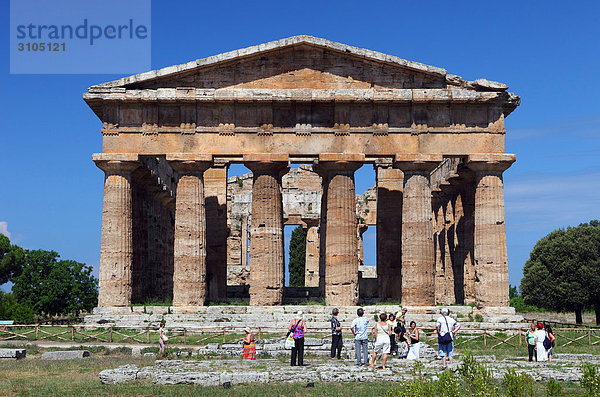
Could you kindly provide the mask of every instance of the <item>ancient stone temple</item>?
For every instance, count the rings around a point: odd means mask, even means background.
[[[102,122],[103,153],[93,154],[94,163],[105,172],[100,269],[99,307],[121,307],[150,300],[172,299],[174,307],[189,308],[228,298],[228,275],[236,265],[247,288],[251,305],[281,305],[286,297],[283,224],[297,224],[307,229],[306,286],[330,305],[355,305],[359,302],[361,235],[369,225],[377,225],[376,295],[378,299],[399,301],[410,306],[477,302],[487,307],[508,306],[508,279],[502,173],[515,161],[515,155],[505,154],[505,119],[519,104],[519,97],[507,91],[507,85],[482,79],[467,81],[440,68],[308,36],[296,36],[149,72],[90,87],[83,97]],[[376,184],[366,195],[356,196],[354,172],[366,164],[375,168]],[[244,164],[253,174],[228,180],[228,165]],[[303,166],[289,171],[295,163]]]

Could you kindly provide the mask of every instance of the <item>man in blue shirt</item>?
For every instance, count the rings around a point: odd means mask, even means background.
[[[353,320],[351,326],[351,330],[355,337],[355,351],[357,363],[358,366],[363,365],[368,365],[368,329],[369,319],[364,317],[364,311],[361,307],[357,311],[358,317]],[[362,351],[363,362],[361,362],[361,349]]]

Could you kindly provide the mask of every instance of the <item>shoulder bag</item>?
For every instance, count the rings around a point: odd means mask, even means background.
[[[300,321],[298,321],[291,330],[289,330],[285,341],[285,345],[284,345],[286,349],[291,349],[295,346],[295,342],[293,338],[293,335]]]
[[[441,345],[445,345],[451,343],[453,340],[451,335],[451,331],[449,328],[448,323],[446,317],[444,317],[444,319],[446,323],[448,331],[443,335],[438,335],[438,343]]]

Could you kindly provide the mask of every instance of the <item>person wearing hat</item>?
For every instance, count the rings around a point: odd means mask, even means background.
[[[291,353],[291,366],[304,366],[303,362],[304,348],[304,336],[306,332],[306,325],[303,319],[303,311],[298,311],[295,317],[292,321],[289,327],[288,331],[292,333],[294,341],[294,346]]]
[[[253,333],[249,327],[245,327],[243,332],[247,333],[245,337],[240,340],[243,342],[243,359],[248,360],[255,360],[256,356],[256,352]]]
[[[441,308],[441,316],[437,319],[436,330],[438,335],[439,355],[442,359],[443,365],[443,369],[447,369],[446,359],[448,356],[451,365],[453,362],[453,340],[461,325],[449,315],[449,310],[446,308]]]

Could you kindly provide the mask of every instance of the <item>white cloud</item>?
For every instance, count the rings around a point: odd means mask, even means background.
[[[0,221],[0,233],[1,233],[10,238],[11,237],[11,233],[8,230],[8,225],[6,221]]]

